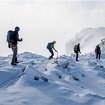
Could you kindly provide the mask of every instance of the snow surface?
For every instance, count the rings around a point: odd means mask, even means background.
[[[10,65],[11,55],[7,57],[0,57],[0,105],[105,105],[105,54],[103,51],[103,58],[99,61],[95,60],[95,56],[96,55],[92,54],[81,55],[80,60],[80,62],[76,62],[74,57],[73,56],[69,57],[64,55],[56,59],[49,60],[45,57],[27,52],[23,53],[18,56],[20,63],[16,66],[12,66]],[[48,82],[44,81],[45,80],[41,77],[48,79]],[[34,80],[36,76],[40,80]]]

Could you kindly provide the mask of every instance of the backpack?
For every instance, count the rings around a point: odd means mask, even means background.
[[[13,34],[14,34],[12,30],[10,30],[9,32],[8,30],[7,37],[7,41],[8,43],[12,43],[13,41]]]
[[[79,45],[75,45],[74,47],[74,51],[76,54],[78,46]]]
[[[51,49],[51,43],[48,43],[47,45],[47,49]]]
[[[100,52],[100,47],[96,46],[95,51],[95,53],[100,53],[101,51]]]

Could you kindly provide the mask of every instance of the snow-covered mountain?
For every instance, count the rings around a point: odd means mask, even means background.
[[[27,52],[26,52],[24,53],[23,53],[18,56],[20,63],[16,66],[11,66],[10,63],[11,55],[7,57],[1,57],[0,60],[0,105],[105,105],[105,55],[104,51],[102,54],[102,58],[99,62],[95,60],[95,55],[89,54],[80,56],[80,62],[75,62],[75,58],[72,56],[70,57],[66,56],[62,56],[57,59],[55,59],[49,60],[45,57]]]
[[[105,27],[101,27],[99,28],[88,28],[84,29],[78,33],[76,35],[73,39],[69,40],[70,41],[66,43],[66,51],[68,54],[72,52],[73,52],[73,46],[76,44],[80,43],[81,45],[81,49],[83,53],[85,53],[89,52],[94,51],[95,48],[97,44],[98,44],[102,41],[101,40],[105,38]]]

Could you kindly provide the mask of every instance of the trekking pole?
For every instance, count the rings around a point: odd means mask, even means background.
[[[56,61],[58,65],[58,51],[57,53],[57,61]]]
[[[57,51],[57,56],[55,62],[56,63],[58,64],[58,53]]]
[[[57,60],[58,58],[58,51],[57,53]]]

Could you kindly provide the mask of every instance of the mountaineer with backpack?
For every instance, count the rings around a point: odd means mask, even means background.
[[[17,57],[18,45],[17,47],[18,41],[22,41],[22,37],[20,40],[19,38],[19,34],[18,33],[20,29],[19,27],[15,27],[15,30],[14,31],[10,30],[8,31],[7,36],[8,47],[12,49],[13,53],[13,57],[11,63],[11,65],[15,65],[20,62],[17,61]]]
[[[74,48],[74,53],[76,53],[76,61],[80,61],[78,59],[79,55],[79,52],[81,55],[80,48],[80,43],[77,44],[79,45],[75,45]]]
[[[52,55],[48,58],[51,59],[52,59],[54,55],[53,48],[57,53],[57,51],[54,46],[55,43],[56,45],[56,41],[52,41],[54,42],[50,42],[47,44],[47,48],[51,54]]]
[[[101,50],[99,45],[97,45],[95,49],[96,58],[97,60],[100,59],[101,54]]]

